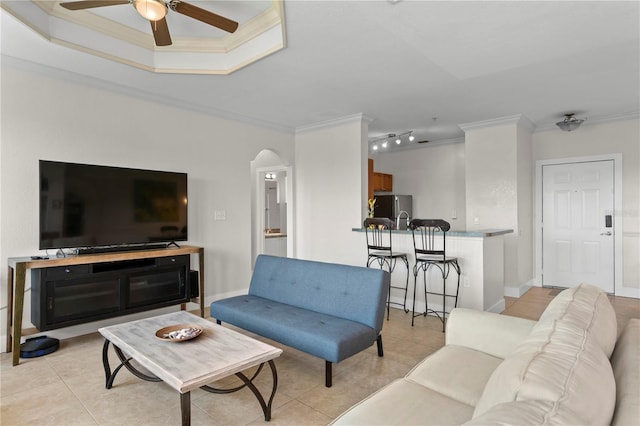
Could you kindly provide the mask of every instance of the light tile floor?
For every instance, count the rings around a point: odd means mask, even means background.
[[[3,426],[24,425],[175,425],[180,423],[178,394],[164,384],[141,381],[127,371],[120,372],[111,391],[105,389],[101,355],[103,340],[98,333],[88,335],[63,341],[58,351],[45,357],[22,360],[19,366],[11,367],[10,353],[0,355],[0,422]],[[272,415],[271,425],[325,425],[350,406],[391,381],[404,375],[418,362],[444,344],[444,335],[441,331],[441,323],[434,317],[417,317],[415,326],[411,328],[411,315],[392,308],[390,321],[385,321],[383,332],[384,357],[379,359],[375,346],[334,366],[333,388],[324,388],[324,361],[284,346],[283,356],[276,360],[279,384]],[[248,389],[229,395],[216,395],[199,390],[192,392],[192,425],[234,425],[265,424],[259,404]],[[507,298],[504,314],[537,319],[557,291],[550,289],[534,288],[519,299]],[[640,300],[610,297],[619,320],[619,330],[631,318],[640,318]],[[258,387],[266,394],[272,383],[266,369],[258,379]],[[216,384],[228,386],[239,383],[235,376]]]

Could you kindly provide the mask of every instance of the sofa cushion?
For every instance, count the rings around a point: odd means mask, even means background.
[[[404,379],[398,379],[371,395],[352,407],[331,423],[337,425],[364,425],[368,426],[383,425],[400,425],[404,426],[426,424],[426,423],[443,426],[450,425],[459,425],[470,419],[473,412],[473,407],[454,400],[414,382]]]
[[[338,362],[352,355],[373,344],[377,338],[377,334],[374,329],[360,323],[292,306],[255,296],[244,295],[213,302],[210,306],[211,317],[224,321],[246,330],[298,349],[331,362]]]
[[[502,359],[465,347],[454,345],[447,345],[429,356],[412,369],[406,377],[410,381],[419,384],[465,404],[475,406],[481,395],[487,381],[497,366],[501,363]]]
[[[615,426],[627,426],[638,425],[640,419],[640,319],[631,319],[625,327],[618,340],[613,354],[611,358],[616,384],[616,408],[612,423]]]
[[[610,357],[616,344],[617,330],[617,321],[615,312],[606,294],[600,288],[586,284],[582,284],[576,287],[564,290],[551,301],[541,316],[535,328],[548,327],[556,320],[561,319],[569,323],[575,324],[578,328],[586,330],[599,345],[608,357]]]
[[[374,329],[379,333],[382,329],[384,314],[390,279],[390,273],[379,269],[264,255],[259,255],[256,261],[249,288],[250,295],[353,321],[359,322]]]
[[[578,352],[574,354],[567,353],[567,348],[550,343],[539,350],[532,346],[505,359],[496,369],[490,378],[474,411],[474,417],[480,416],[497,404],[505,402],[542,399],[562,405],[564,409],[580,413],[587,419],[592,419],[594,424],[608,424],[612,418],[615,402],[615,384],[610,364],[601,350]]]
[[[463,424],[466,426],[487,426],[528,425],[582,425],[591,424],[591,422],[587,421],[579,416],[574,412],[567,409],[564,405],[555,403],[551,401],[535,400],[529,400],[525,401],[517,401],[506,403],[496,405],[482,415]]]
[[[582,287],[565,291],[570,294],[568,303],[564,292],[557,297],[563,296],[548,315],[535,326],[528,337],[499,365],[491,376],[475,409],[474,418],[488,411],[495,405],[507,402],[529,400],[547,400],[553,403],[556,410],[579,413],[594,424],[608,424],[611,420],[615,403],[615,384],[611,366],[602,346],[608,347],[606,340],[600,333],[616,334],[616,326],[596,324],[596,320],[602,319],[607,309],[601,307],[609,303],[607,297],[602,298],[590,288]]]
[[[489,312],[463,308],[453,308],[446,322],[446,345],[452,344],[469,348],[503,359],[514,351],[518,344],[522,342],[529,334],[537,322],[531,320],[504,315],[499,315]]]

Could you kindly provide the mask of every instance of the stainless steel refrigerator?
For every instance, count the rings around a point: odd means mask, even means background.
[[[383,217],[392,219],[398,224],[398,215],[402,212],[398,229],[406,229],[408,221],[408,218],[412,218],[412,195],[385,194],[383,195],[375,195],[376,201],[374,211],[374,217]]]

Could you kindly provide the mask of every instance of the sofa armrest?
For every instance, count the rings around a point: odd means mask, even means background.
[[[537,322],[531,320],[488,312],[462,308],[455,308],[451,313],[447,321],[446,344],[459,345],[483,352],[503,359],[511,353],[522,340],[526,337]]]

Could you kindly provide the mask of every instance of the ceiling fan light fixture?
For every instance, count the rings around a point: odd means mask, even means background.
[[[134,0],[133,4],[136,9],[138,13],[146,19],[152,21],[157,21],[162,19],[166,16],[168,9],[164,1],[160,0]]]
[[[565,114],[565,119],[556,123],[556,124],[561,130],[569,132],[577,129],[585,120],[576,118],[573,113]]]

